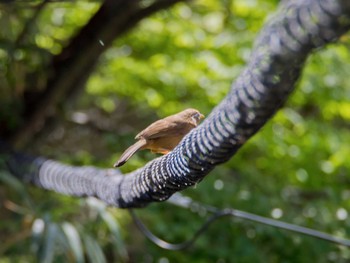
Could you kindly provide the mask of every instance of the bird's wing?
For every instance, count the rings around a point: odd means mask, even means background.
[[[147,139],[153,139],[162,137],[167,136],[172,136],[181,134],[184,129],[183,128],[183,127],[189,124],[185,122],[180,120],[176,120],[172,119],[171,121],[166,118],[157,121],[153,123],[145,129],[138,134],[135,138],[136,139],[144,138]]]

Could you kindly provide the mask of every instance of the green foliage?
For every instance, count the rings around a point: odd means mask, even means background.
[[[33,262],[85,262],[85,255],[92,262],[107,262],[106,258],[103,251],[103,247],[107,243],[114,252],[110,256],[110,260],[124,262],[128,257],[124,243],[119,230],[120,227],[115,215],[107,209],[106,205],[95,199],[91,198],[81,201],[73,200],[70,198],[58,196],[44,199],[45,193],[37,193],[32,188],[30,194],[25,188],[23,184],[13,177],[2,170],[0,173],[0,181],[6,185],[9,192],[5,191],[6,198],[2,201],[1,213],[2,217],[5,221],[0,224],[0,233],[2,237],[2,245],[0,249],[1,258],[0,262],[6,262],[12,260],[19,262],[28,255],[33,255],[33,259],[27,259]],[[17,233],[13,236],[8,235],[12,232]],[[98,242],[92,235],[98,236]]]
[[[189,107],[197,108],[206,115],[229,91],[230,85],[248,61],[254,40],[268,15],[275,9],[277,1],[224,1],[203,0],[179,5],[144,20],[135,29],[116,41],[101,58],[98,67],[87,83],[86,93],[80,96],[76,106],[65,109],[66,121],[56,125],[54,131],[34,145],[35,151],[74,164],[90,164],[110,167],[125,148],[133,142],[135,134],[154,120]],[[341,41],[315,53],[308,60],[298,87],[282,110],[227,163],[218,167],[200,184],[183,192],[200,202],[223,208],[231,207],[305,226],[311,227],[344,237],[350,235],[348,213],[350,208],[349,173],[349,149],[350,85],[347,79],[350,59],[349,40],[345,36]],[[108,208],[94,200],[77,200],[37,189],[23,191],[24,187],[5,176],[0,192],[9,201],[20,204],[22,213],[5,211],[1,216],[0,231],[8,245],[2,251],[4,261],[21,261],[30,254],[29,261],[49,259],[73,262],[122,260],[134,262],[232,262],[309,262],[311,258],[318,262],[348,262],[350,258],[349,250],[329,243],[236,219],[223,219],[213,224],[190,250],[171,252],[156,247],[126,223],[129,219],[122,210]],[[0,48],[0,67],[5,70],[0,75],[6,88],[1,94],[0,117],[16,125],[20,120],[4,111],[17,103],[20,109],[20,97],[15,91],[28,87],[21,77],[30,72],[41,72],[45,81],[45,65],[48,55],[59,53],[63,45],[88,19],[97,9],[96,3],[54,3],[45,8],[37,25],[24,43],[29,44],[8,64],[10,54],[5,43]],[[184,210],[165,203],[158,203],[137,212],[156,234],[171,242],[180,242],[190,237],[208,215]],[[121,169],[125,172],[136,169],[156,156],[152,153],[140,152]],[[1,25],[22,25],[31,13],[25,9],[18,9],[14,20],[1,16]],[[3,30],[0,34],[2,39],[13,40],[20,31]],[[11,233],[26,233],[18,244],[11,242]],[[24,68],[14,81],[10,76],[18,63]],[[75,116],[86,116],[89,125],[81,124]],[[30,232],[38,223],[43,226],[38,233]]]
[[[0,80],[1,84],[0,93],[0,129],[3,123],[10,132],[16,130],[21,123],[21,116],[23,109],[23,97],[25,92],[36,92],[44,89],[48,78],[52,72],[48,72],[48,65],[53,54],[59,53],[69,40],[88,20],[96,11],[99,5],[95,2],[82,2],[70,3],[60,2],[47,4],[39,11],[39,4],[34,1],[22,2],[15,4],[0,4],[0,24],[2,28],[0,35]],[[38,11],[37,19],[32,19]]]

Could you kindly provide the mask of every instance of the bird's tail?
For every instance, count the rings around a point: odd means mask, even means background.
[[[146,140],[142,139],[141,139],[131,146],[125,150],[121,157],[119,159],[114,165],[114,167],[119,167],[126,163],[136,152],[137,151],[142,148],[142,147],[146,145]]]

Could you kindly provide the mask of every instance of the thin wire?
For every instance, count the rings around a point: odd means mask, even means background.
[[[194,234],[190,239],[181,243],[173,244],[161,239],[152,233],[138,217],[135,212],[131,209],[129,209],[129,211],[135,223],[140,230],[147,238],[158,246],[165,249],[170,250],[182,250],[187,248],[191,246],[197,239],[200,235],[206,231],[210,224],[217,220],[217,219],[225,216],[229,216],[232,214],[229,214],[225,211],[221,211],[217,213],[216,213],[207,219],[202,225]]]
[[[239,210],[230,208],[221,210],[215,207],[193,202],[189,197],[185,197],[179,194],[175,194],[169,201],[170,203],[184,208],[193,209],[200,211],[200,210],[213,213],[192,236],[191,238],[186,241],[179,243],[170,243],[158,237],[152,233],[138,217],[134,211],[130,209],[129,211],[135,223],[142,233],[152,242],[163,249],[172,250],[182,250],[189,247],[198,239],[200,235],[204,233],[213,222],[223,217],[230,216],[244,219],[262,224],[267,225],[281,229],[288,230],[300,234],[323,240],[343,246],[350,247],[350,240],[334,236],[327,233],[285,222],[265,217]]]

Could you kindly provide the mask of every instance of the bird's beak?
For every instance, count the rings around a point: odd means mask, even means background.
[[[200,113],[199,119],[200,117],[200,120],[205,118],[205,115],[201,114]]]

